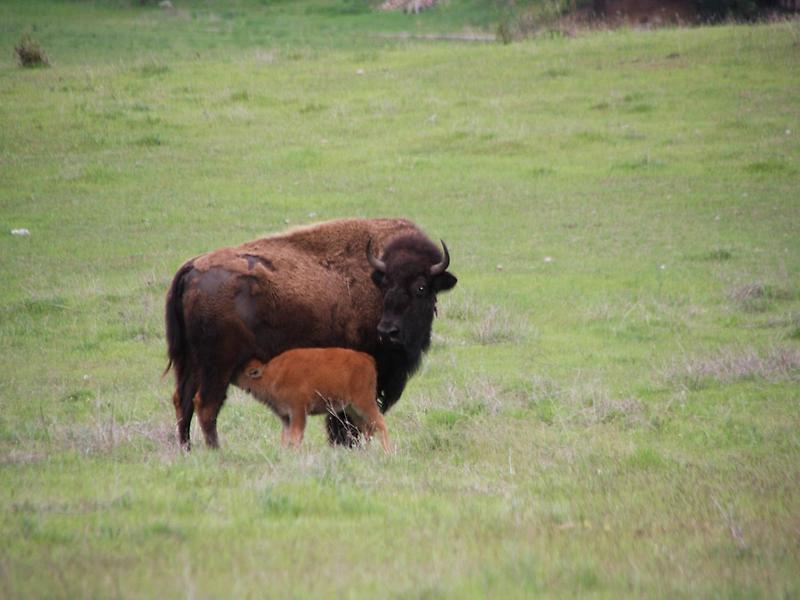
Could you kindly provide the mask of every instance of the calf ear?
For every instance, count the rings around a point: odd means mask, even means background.
[[[452,289],[457,284],[457,278],[448,271],[434,277],[434,278],[431,284],[435,294]]]

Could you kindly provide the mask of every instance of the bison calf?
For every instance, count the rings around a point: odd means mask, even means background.
[[[386,425],[377,405],[377,379],[375,362],[372,356],[365,353],[342,348],[309,348],[288,350],[266,363],[254,359],[248,362],[234,381],[235,385],[251,393],[260,401],[265,403],[280,417],[284,425],[281,438],[282,445],[300,446],[305,428],[306,414],[335,414],[345,412],[368,440],[376,428],[379,432],[382,446],[386,452],[390,451]]]

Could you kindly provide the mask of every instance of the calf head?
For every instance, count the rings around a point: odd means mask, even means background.
[[[403,349],[412,364],[418,362],[421,353],[429,347],[432,322],[435,313],[437,293],[452,289],[457,282],[456,277],[447,271],[450,259],[446,245],[442,241],[443,253],[425,237],[417,235],[407,235],[392,240],[386,247],[380,259],[374,256],[369,243],[367,247],[367,258],[373,269],[372,278],[381,291],[383,299],[382,315],[377,327],[379,342],[384,345]]]

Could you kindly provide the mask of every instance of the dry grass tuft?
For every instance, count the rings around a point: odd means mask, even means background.
[[[765,353],[760,353],[753,348],[735,349],[727,349],[712,357],[688,359],[670,368],[667,373],[667,381],[672,382],[678,381],[690,389],[702,388],[710,382],[727,383],[743,380],[760,379],[772,382],[785,381],[800,381],[800,349],[788,346],[773,347]]]
[[[572,382],[562,383],[546,377],[534,376],[529,385],[515,388],[504,388],[496,381],[486,377],[477,377],[460,386],[450,381],[438,394],[420,396],[415,400],[416,406],[426,412],[444,411],[461,417],[494,416],[512,411],[532,411],[539,420],[550,425],[578,425],[587,426],[616,422],[628,427],[647,424],[646,409],[642,402],[631,396],[617,397],[599,381],[590,377],[577,377]]]
[[[672,298],[668,299],[655,297],[642,296],[633,298],[608,298],[584,309],[582,314],[584,322],[588,325],[603,325],[609,327],[616,334],[623,332],[628,329],[639,327],[650,329],[656,327],[664,327],[672,329],[676,327],[686,328],[691,327],[695,319],[705,313],[705,309],[699,305],[695,304],[688,298]]]
[[[739,286],[731,290],[729,297],[737,303],[742,303],[754,300],[765,296],[765,287],[762,283],[750,283]]]
[[[494,304],[486,306],[472,296],[463,295],[455,299],[445,298],[440,305],[442,318],[451,321],[462,322],[467,326],[466,337],[469,341],[481,345],[490,345],[528,340],[535,332],[527,317],[508,308]]]
[[[55,426],[52,431],[52,438],[56,445],[73,450],[84,456],[107,454],[122,446],[130,445],[143,450],[147,449],[171,455],[179,452],[175,437],[174,425],[165,421],[134,421],[117,423],[111,414],[105,417],[99,417],[92,423],[85,425],[65,427]]]
[[[401,11],[405,13],[411,13],[416,14],[429,9],[436,5],[437,0],[386,0],[378,6],[377,10],[384,11]]]
[[[20,449],[12,449],[8,454],[0,456],[0,465],[17,465],[35,463],[45,460],[46,456],[44,453]]]
[[[728,298],[735,304],[737,308],[746,312],[762,312],[768,309],[771,301],[786,300],[793,300],[798,294],[788,286],[782,286],[770,285],[759,282],[752,282],[733,287],[728,293]]]
[[[504,401],[502,392],[493,381],[485,377],[478,377],[462,389],[458,389],[449,384],[446,391],[447,404],[455,406],[459,402],[471,412],[483,412],[493,416],[499,413],[504,407]]]
[[[469,293],[453,296],[447,295],[439,299],[438,308],[442,319],[464,322],[472,322],[478,319],[482,312],[480,301],[473,295]]]
[[[504,309],[495,305],[491,305],[485,311],[480,319],[475,324],[472,332],[474,340],[481,345],[488,345],[520,341],[526,338],[531,328],[527,319],[518,315],[515,315]]]
[[[573,424],[594,425],[620,421],[627,426],[642,425],[645,421],[644,406],[638,399],[631,397],[616,397],[600,382],[591,378],[577,378],[569,385],[563,386],[549,379],[537,377],[532,380],[529,400],[531,405],[540,412],[543,419],[548,422],[557,422],[563,424]]]
[[[496,415],[512,403],[512,399],[500,389],[494,381],[486,377],[481,376],[471,380],[462,386],[451,381],[447,382],[439,392],[431,395],[425,394],[414,399],[418,408],[425,410],[442,410],[453,411],[468,415],[485,414]]]
[[[278,62],[278,57],[277,53],[273,50],[267,50],[259,48],[254,51],[254,57],[257,62],[268,64],[274,64]]]
[[[25,68],[48,67],[50,63],[48,58],[38,42],[32,38],[29,34],[24,34],[14,49],[15,54],[20,65]]]

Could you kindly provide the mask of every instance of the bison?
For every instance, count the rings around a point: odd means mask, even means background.
[[[390,452],[387,428],[376,402],[377,376],[374,358],[369,354],[341,348],[305,348],[286,351],[265,364],[255,359],[249,361],[233,383],[239,387],[249,392],[272,409],[283,421],[282,444],[298,447],[302,441],[305,427],[306,416],[310,414],[330,414],[345,413],[367,440],[371,437],[376,428],[380,434],[381,443],[385,452]]]
[[[238,376],[247,362],[254,358],[264,363],[287,350],[304,347],[341,347],[366,352],[375,358],[378,376],[377,389],[381,412],[386,412],[400,397],[410,375],[414,373],[429,345],[437,295],[456,286],[457,278],[447,271],[451,257],[442,241],[443,252],[412,222],[401,219],[345,219],[325,222],[252,241],[237,247],[220,249],[190,259],[179,268],[166,295],[166,333],[169,361],[165,373],[173,366],[177,388],[173,396],[180,444],[189,449],[191,416],[196,412],[208,447],[218,447],[216,421],[230,383]],[[326,418],[330,443],[352,444],[359,434],[343,413]]]

